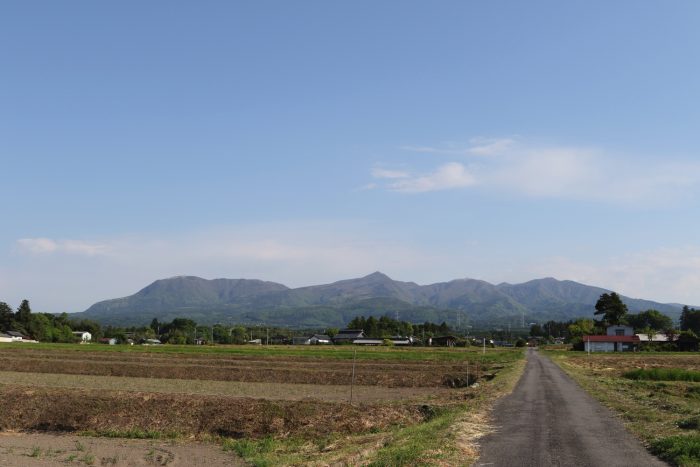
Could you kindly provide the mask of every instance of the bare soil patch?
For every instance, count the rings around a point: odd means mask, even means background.
[[[240,398],[254,398],[280,400],[296,400],[313,399],[334,402],[344,402],[349,400],[350,390],[349,385],[326,385],[253,382],[192,380],[104,376],[17,372],[0,371],[0,381],[11,382],[10,386],[69,388],[81,389],[110,390],[117,388],[122,391],[149,392],[172,394],[189,394],[226,396]],[[446,388],[404,387],[391,388],[384,386],[373,386],[355,385],[353,389],[353,400],[357,402],[401,401],[429,399],[447,395],[452,392]]]
[[[385,429],[393,425],[416,423],[424,418],[419,406],[407,404],[354,404],[313,401],[274,401],[261,399],[215,396],[105,391],[88,389],[30,388],[7,386],[0,389],[0,430],[74,431],[147,430],[193,436],[216,435],[237,438],[256,438],[269,435],[284,436],[296,434],[306,437],[323,436],[332,433],[353,433]]]
[[[0,367],[5,371],[39,373],[59,373],[79,375],[114,376],[147,378],[282,383],[298,383],[324,385],[350,385],[353,362],[348,360],[315,359],[281,356],[274,358],[242,358],[218,354],[200,355],[192,359],[190,355],[173,354],[123,353],[62,351],[58,350],[46,351],[30,349],[14,349],[0,352]],[[417,361],[372,361],[362,360],[355,363],[355,383],[361,385],[396,387],[429,387],[452,386],[455,380],[464,377],[466,370],[465,363],[446,363]],[[488,371],[487,367],[479,371]]]
[[[600,372],[612,372],[616,374],[621,374],[626,371],[640,368],[644,369],[659,368],[679,368],[689,370],[700,370],[700,357],[696,354],[691,353],[683,354],[672,354],[658,355],[651,353],[639,353],[635,354],[597,354],[589,356],[580,354],[564,354],[570,358],[565,359],[568,365],[574,366]]]
[[[223,452],[219,446],[195,442],[146,440],[120,440],[69,435],[37,433],[0,432],[0,465],[13,466],[54,466],[77,465],[120,466],[242,466],[247,464],[231,453]]]

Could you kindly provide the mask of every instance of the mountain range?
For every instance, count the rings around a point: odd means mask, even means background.
[[[474,279],[461,279],[427,285],[396,281],[379,271],[363,277],[308,287],[291,288],[279,283],[247,279],[204,279],[192,276],[180,276],[156,281],[131,296],[98,302],[83,312],[72,314],[76,318],[89,318],[106,325],[132,326],[148,324],[154,318],[164,322],[179,317],[191,318],[200,324],[232,323],[303,327],[343,327],[357,315],[389,316],[412,322],[446,322],[452,325],[492,326],[519,325],[523,323],[593,317],[594,306],[600,295],[610,290],[566,280],[561,281],[553,278],[538,279],[519,284],[502,283],[497,285]],[[655,309],[677,320],[683,305],[658,303],[653,301],[622,297],[631,312]]]

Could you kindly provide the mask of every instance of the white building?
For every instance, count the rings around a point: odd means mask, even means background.
[[[652,334],[651,338],[651,340],[649,335],[641,333],[642,334],[636,334],[636,335],[640,340],[642,342],[669,342],[669,339],[667,335],[662,333],[656,334]]]
[[[72,334],[80,339],[81,342],[90,342],[92,338],[91,333],[84,331],[74,331]]]
[[[616,352],[633,351],[638,348],[640,341],[639,337],[635,335],[632,327],[624,325],[612,325],[607,328],[606,335],[593,335],[583,336],[584,346],[586,352]]]

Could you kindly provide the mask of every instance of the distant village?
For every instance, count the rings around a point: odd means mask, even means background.
[[[187,318],[177,318],[167,324],[154,319],[149,326],[122,328],[107,326],[88,320],[71,320],[67,314],[57,315],[32,312],[26,299],[15,312],[5,302],[0,302],[0,343],[28,343],[51,342],[116,345],[161,345],[165,344],[188,345],[234,344],[261,345],[329,345],[463,347],[471,346],[494,347],[518,347],[546,345],[557,345],[588,352],[631,352],[647,350],[697,351],[699,346],[700,322],[700,310],[684,307],[678,329],[669,317],[655,310],[630,315],[619,297],[614,293],[602,295],[596,306],[595,314],[601,316],[600,320],[584,318],[564,322],[550,321],[542,324],[532,323],[525,329],[471,329],[470,325],[457,330],[444,323],[411,323],[386,316],[359,316],[350,321],[346,329],[296,330],[288,328],[216,324],[209,326],[202,326]]]

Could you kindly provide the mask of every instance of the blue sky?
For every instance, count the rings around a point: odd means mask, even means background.
[[[700,143],[700,63],[700,4],[694,1],[558,2],[554,1],[328,2],[323,1],[187,2],[67,2],[11,1],[0,4],[0,215],[0,299],[14,306],[27,297],[36,311],[81,311],[98,300],[128,295],[156,279],[176,275],[259,278],[299,286],[356,277],[379,269],[396,279],[428,283],[466,277],[509,283],[549,276],[603,286],[634,297],[700,305]]]

